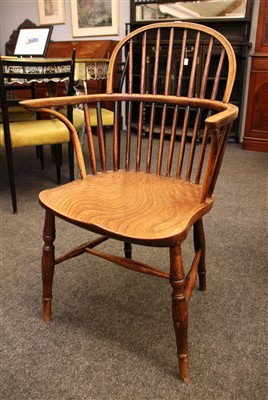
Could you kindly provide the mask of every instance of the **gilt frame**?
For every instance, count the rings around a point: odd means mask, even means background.
[[[64,0],[38,0],[38,5],[39,17],[40,25],[47,25],[64,24],[66,23],[65,8],[65,4]]]
[[[81,0],[70,0],[71,9],[72,27],[73,37],[103,36],[110,35],[119,35],[119,0],[106,0],[105,2],[101,1],[84,2]]]

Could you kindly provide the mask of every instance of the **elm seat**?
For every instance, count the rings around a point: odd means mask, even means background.
[[[103,235],[108,234],[116,239],[125,240],[130,237],[133,243],[147,244],[157,241],[158,245],[171,246],[180,241],[184,240],[194,220],[205,214],[212,207],[213,199],[209,199],[205,204],[200,204],[201,187],[190,182],[180,181],[174,178],[166,179],[165,177],[152,174],[145,174],[144,172],[124,171],[110,172],[86,177],[86,179],[73,181],[63,186],[41,192],[39,198],[41,203],[45,208],[50,209],[63,218],[67,220],[71,214],[73,223],[87,227],[90,226],[92,230]],[[162,222],[157,221],[160,213]]]
[[[84,95],[27,101],[22,104],[30,110],[51,113],[50,107],[83,107],[85,114],[85,123],[88,151],[84,154],[74,126],[60,113],[54,114],[69,127],[81,178],[61,186],[41,192],[39,196],[40,205],[45,209],[45,220],[43,233],[44,243],[42,257],[43,301],[43,318],[46,323],[51,319],[53,277],[56,265],[85,253],[99,257],[125,268],[168,280],[172,289],[171,304],[177,351],[180,379],[185,382],[189,381],[188,320],[188,303],[199,275],[200,290],[206,290],[205,243],[203,218],[211,209],[214,202],[214,190],[220,170],[232,125],[238,114],[237,107],[229,103],[236,72],[236,58],[230,43],[220,34],[211,28],[189,22],[165,22],[144,26],[132,32],[120,41],[112,53],[109,65],[106,94]],[[97,236],[62,255],[56,254],[54,243],[56,235],[55,227],[56,217],[93,233]],[[139,259],[138,245],[154,247],[165,247],[169,249],[169,271],[145,263]],[[128,54],[127,77],[123,92],[115,93],[113,89],[116,64],[123,54]],[[112,135],[105,137],[101,106],[109,101],[114,107],[114,121]],[[95,249],[97,246],[110,238],[124,243],[124,256]],[[182,252],[183,242],[191,231],[194,238],[193,260],[188,267],[183,264]],[[89,110],[94,104],[97,110],[97,129],[98,141],[93,135],[93,122],[89,116]],[[64,229],[59,223],[58,234],[65,236],[68,225],[64,224]],[[197,64],[202,61],[203,73],[197,76]],[[189,62],[185,63],[188,48],[193,49]],[[126,122],[126,129],[121,131],[122,111]],[[136,246],[137,259],[132,259],[132,245]],[[217,235],[217,223],[213,233]],[[95,279],[90,273],[87,279]],[[64,272],[60,269],[58,278]],[[149,67],[147,61],[150,54]],[[141,302],[141,307],[147,306]]]

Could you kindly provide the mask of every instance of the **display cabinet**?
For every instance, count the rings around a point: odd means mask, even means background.
[[[243,141],[243,149],[268,152],[268,120],[267,116],[268,112],[268,0],[264,0],[260,2],[255,49],[252,59],[250,74],[249,88],[248,97],[244,138]]]
[[[252,0],[201,0],[197,1],[185,0],[176,1],[164,0],[131,0],[131,13],[130,18],[132,23],[140,23],[152,21],[168,20],[172,19],[181,20],[199,20],[206,21],[213,20],[217,21],[232,20],[246,20],[250,19],[251,15]]]
[[[231,100],[241,110],[243,106],[244,91],[250,44],[249,40],[251,24],[252,7],[253,3],[252,0],[224,1],[217,0],[185,1],[180,1],[174,2],[168,1],[146,0],[131,0],[130,19],[130,23],[126,27],[127,33],[143,25],[161,21],[184,20],[200,23],[211,27],[217,30],[227,37],[233,46],[236,55],[237,63],[237,74]],[[201,77],[200,76],[206,55],[207,47],[205,42],[202,46],[199,68],[196,75],[196,92],[198,92]],[[241,112],[239,117],[234,124],[232,134],[230,140],[237,141],[241,133]],[[154,48],[147,57],[147,67],[149,72],[148,76],[147,81],[149,90],[152,75],[153,71],[150,72],[151,67],[153,64]],[[176,64],[175,62],[172,74],[173,81],[176,82],[177,72]],[[188,48],[188,54],[189,72],[192,58],[191,48]],[[168,50],[163,43],[162,56],[164,58]],[[139,86],[139,71],[136,72],[136,85]],[[218,58],[221,54],[214,54],[216,66]],[[135,57],[142,57],[138,49]],[[180,43],[179,42],[177,51],[179,56]],[[221,95],[220,89],[217,95]],[[221,82],[223,88],[225,83]],[[209,93],[210,88],[206,89]],[[146,120],[146,111],[144,117]],[[137,49],[141,48],[137,45]],[[213,74],[213,70],[209,73]]]

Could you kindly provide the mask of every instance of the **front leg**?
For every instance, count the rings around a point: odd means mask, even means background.
[[[172,305],[173,323],[176,337],[179,368],[180,377],[183,382],[189,382],[189,367],[188,344],[188,317],[187,302],[184,294],[185,276],[182,262],[181,247],[182,246],[178,245],[170,248],[170,283],[173,288],[172,297]]]
[[[43,318],[44,322],[48,322],[51,318],[52,287],[54,271],[55,261],[54,241],[55,239],[55,216],[51,212],[47,210],[45,217],[45,221],[43,233],[43,239],[44,241],[42,259],[42,272],[43,294]]]

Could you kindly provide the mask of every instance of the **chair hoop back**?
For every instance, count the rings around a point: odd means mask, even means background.
[[[225,102],[229,102],[236,74],[236,57],[231,44],[223,35],[211,28],[200,24],[189,22],[162,22],[143,26],[130,33],[120,41],[113,51],[109,65],[107,81],[107,93],[113,93],[113,81],[114,77],[115,61],[123,48],[128,48],[128,83],[125,90],[130,93],[138,89],[140,93],[160,93],[157,80],[160,73],[165,82],[164,89],[164,95],[171,94],[171,91],[179,96],[195,97],[217,99]],[[136,53],[141,54],[140,74],[143,78],[139,86],[135,82],[133,74],[138,72],[134,66],[138,63]],[[219,93],[219,80],[224,69],[229,68],[224,73],[225,79],[224,90]],[[214,56],[213,63],[214,73],[209,73],[212,55],[216,52],[219,56],[217,63]],[[197,63],[202,63],[205,68],[202,78],[198,76]],[[174,77],[171,72],[172,63],[176,63],[177,77],[177,82],[174,82]],[[148,67],[148,57],[154,51],[154,66]],[[152,72],[154,68],[154,80],[148,85]],[[210,86],[209,94],[207,90],[208,77]],[[214,75],[213,86],[210,80]],[[197,85],[200,93],[196,92]],[[136,49],[134,58],[134,45]],[[193,85],[199,79],[198,84]],[[190,83],[185,86],[185,82]]]

